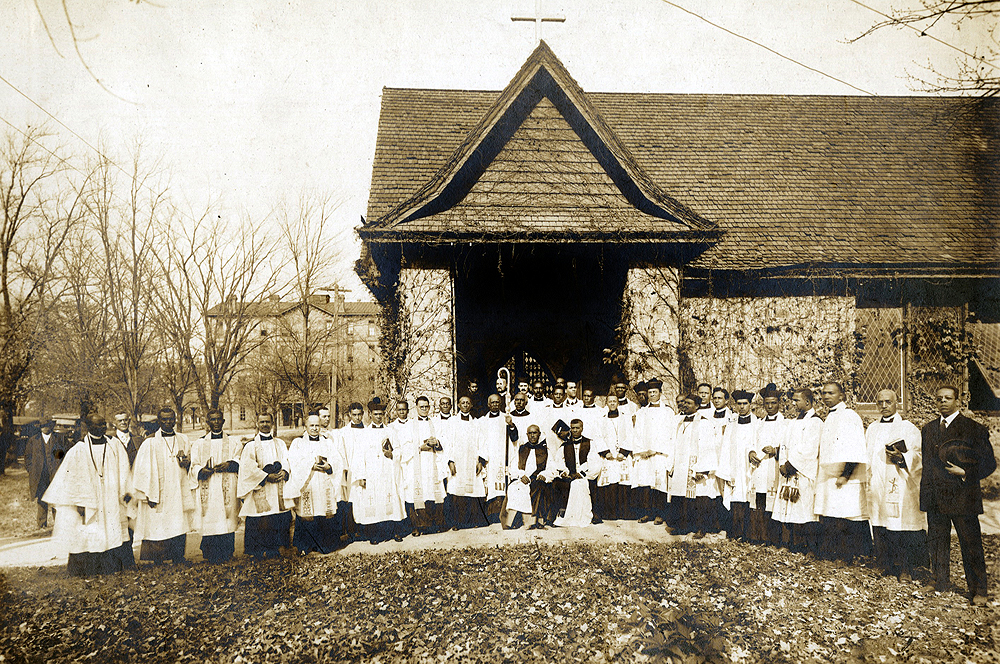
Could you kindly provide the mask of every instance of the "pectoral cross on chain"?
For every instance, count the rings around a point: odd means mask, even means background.
[[[544,22],[565,22],[565,17],[546,17],[542,16],[541,4],[541,0],[535,0],[535,16],[512,16],[511,19],[514,22],[533,22],[535,25],[535,42],[541,42],[541,24]]]

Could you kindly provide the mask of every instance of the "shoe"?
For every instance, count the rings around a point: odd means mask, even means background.
[[[646,523],[650,521],[650,518],[647,516],[643,516],[638,519],[638,523]]]
[[[983,595],[977,595],[979,594],[973,596],[971,602],[973,606],[986,606],[988,602],[987,596]]]
[[[422,535],[421,531],[417,530],[415,530],[411,533],[414,537],[418,537]]]
[[[599,524],[603,523],[603,520],[599,517],[593,517],[592,520],[592,524],[596,525]]]
[[[701,531],[697,531],[692,537],[697,540],[703,539],[705,537],[705,533]]]
[[[658,516],[653,522],[655,526],[663,525],[665,522],[663,518]]]

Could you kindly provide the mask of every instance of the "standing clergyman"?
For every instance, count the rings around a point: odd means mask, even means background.
[[[105,417],[91,413],[87,419],[88,433],[84,440],[69,449],[43,500],[56,507],[53,537],[65,545],[69,552],[67,571],[71,576],[87,576],[114,572],[136,566],[127,531],[126,505],[132,498],[127,489],[129,474],[128,457],[120,445],[107,443]]]
[[[214,407],[207,412],[208,433],[193,443],[191,457],[191,473],[197,481],[194,511],[196,522],[200,522],[201,550],[205,560],[215,563],[223,562],[232,558],[235,548],[235,533],[238,527],[240,506],[236,493],[237,477],[242,446],[238,437],[228,435],[222,430],[225,423],[223,412]]]
[[[195,509],[193,494],[194,483],[188,473],[191,465],[190,444],[185,434],[175,432],[176,415],[172,408],[164,407],[158,413],[159,428],[155,435],[145,440],[139,449],[133,469],[133,480],[137,513],[135,530],[137,538],[141,541],[140,560],[151,560],[157,565],[168,559],[176,563],[184,563],[186,535],[192,529]]]
[[[244,502],[239,516],[245,517],[244,549],[247,555],[257,558],[279,557],[281,548],[290,546],[291,511],[283,496],[284,483],[290,479],[289,463],[285,443],[272,435],[273,419],[269,413],[260,413],[257,419],[258,432],[244,447],[241,455],[237,487],[237,494]]]

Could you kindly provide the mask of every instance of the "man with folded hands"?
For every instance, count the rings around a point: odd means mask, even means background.
[[[247,555],[257,558],[279,557],[281,548],[290,546],[291,502],[284,499],[284,484],[291,478],[287,450],[284,441],[272,435],[273,419],[271,414],[265,412],[258,415],[257,422],[258,433],[244,446],[241,456],[237,484],[237,494],[244,502],[239,516],[245,517],[244,549]]]

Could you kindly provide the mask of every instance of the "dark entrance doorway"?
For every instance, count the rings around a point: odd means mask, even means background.
[[[456,253],[455,299],[457,366],[461,391],[471,377],[493,390],[498,368],[505,365],[527,373],[539,373],[550,379],[560,376],[596,389],[606,389],[614,368],[604,363],[605,349],[612,345],[619,324],[626,273],[626,262],[618,248],[604,245],[549,245],[512,244],[502,245],[474,246]]]

